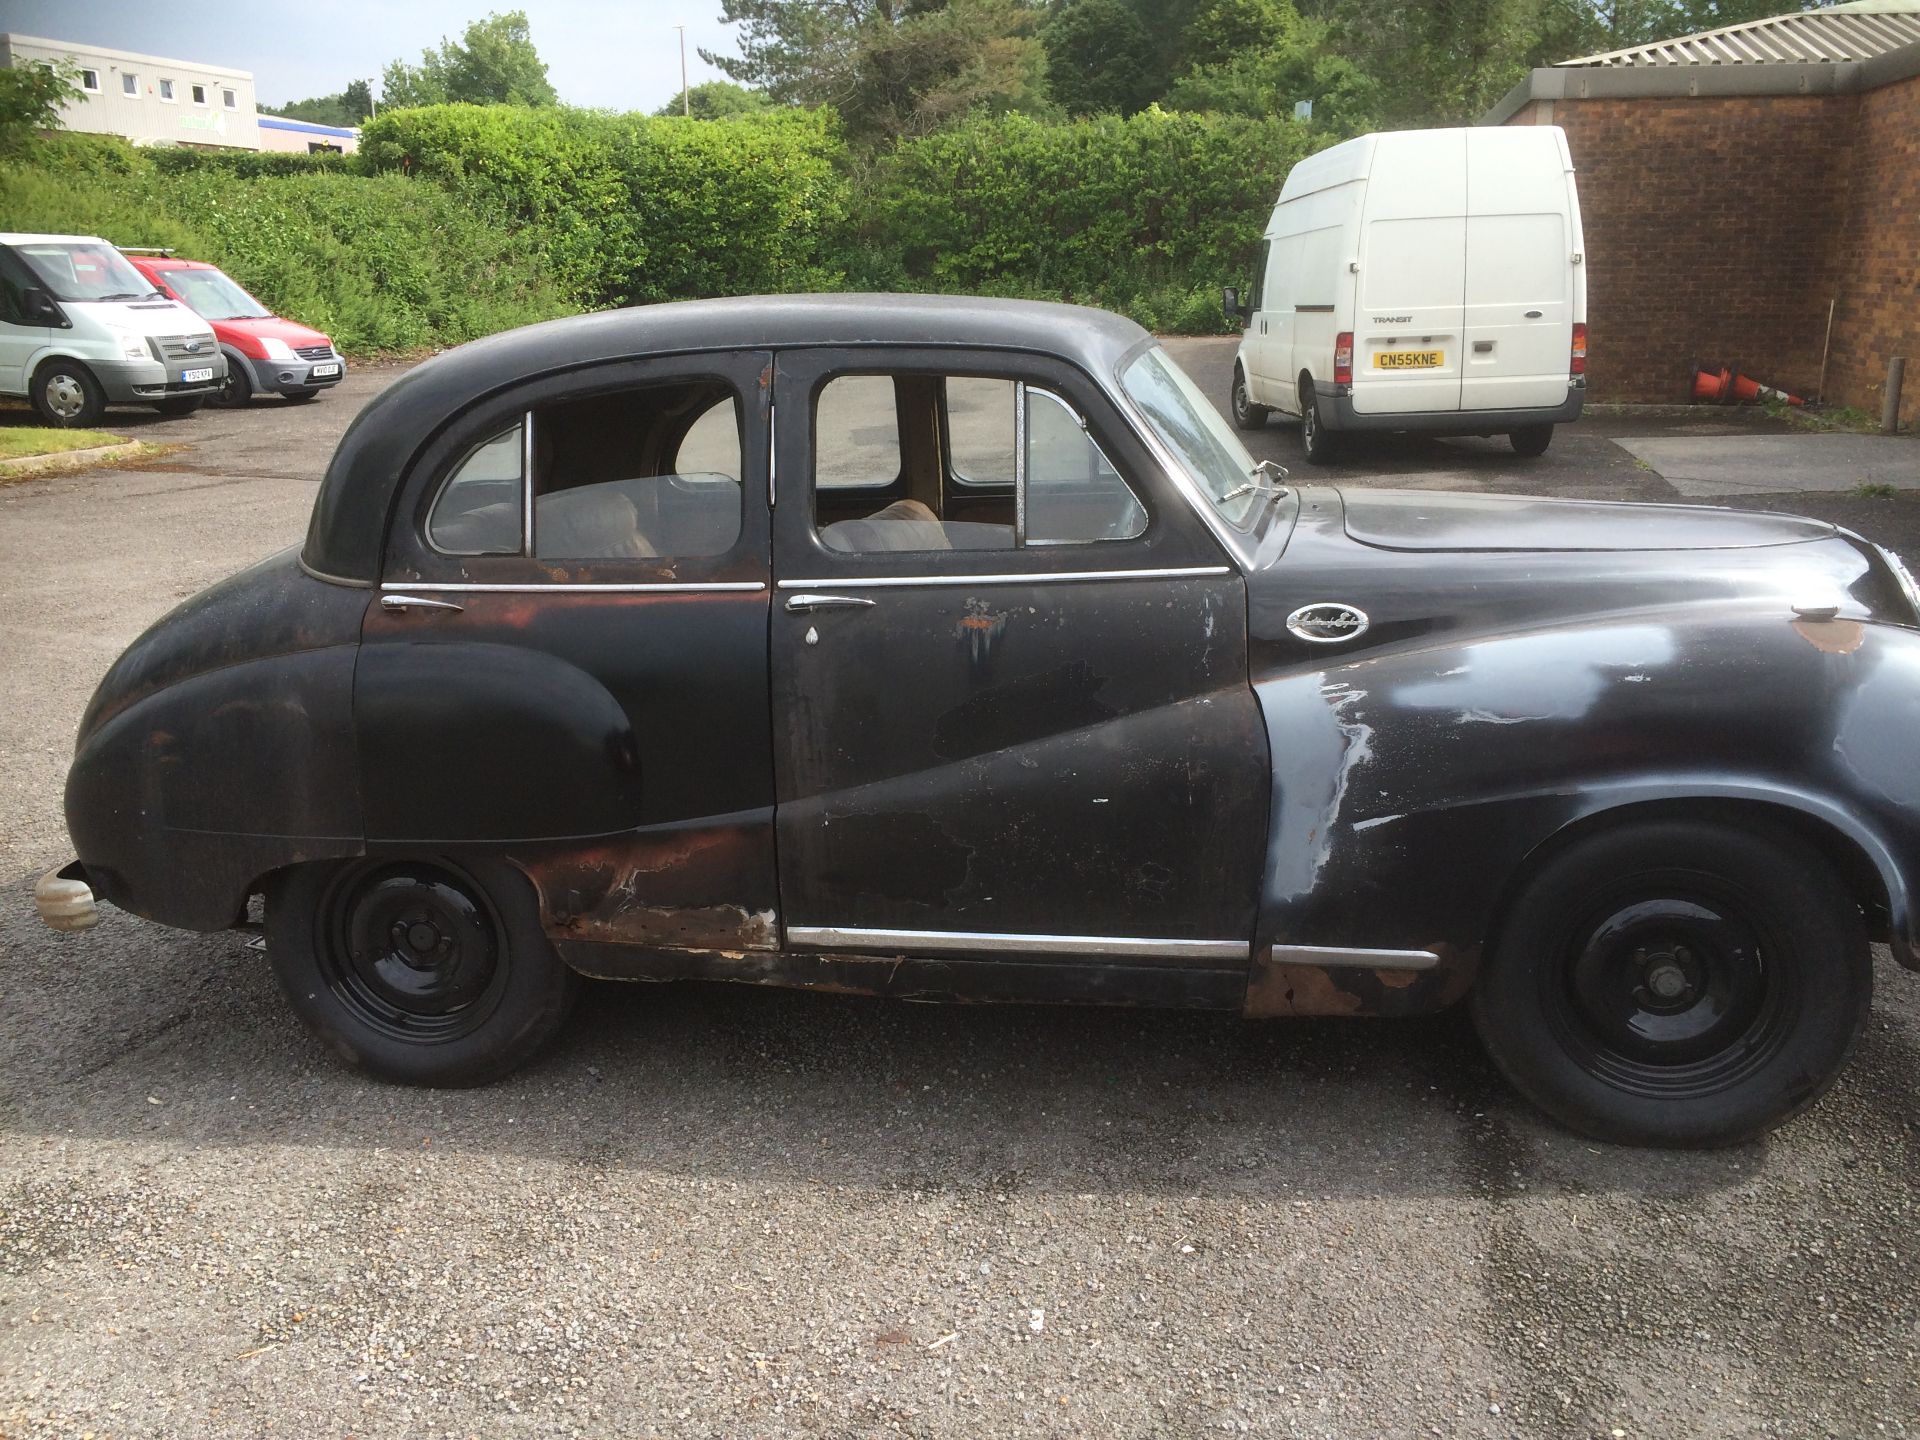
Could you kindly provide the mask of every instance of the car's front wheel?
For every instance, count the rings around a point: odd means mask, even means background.
[[[1568,1125],[1602,1140],[1653,1145],[1721,1145],[1754,1138],[1814,1102],[1836,1078],[1865,1022],[1871,994],[1871,955],[1858,908],[1820,855],[1791,835],[1760,824],[1735,828],[1687,819],[1621,825],[1575,844],[1546,863],[1509,910],[1472,998],[1473,1020],[1498,1067],[1527,1098]]]
[[[42,365],[35,375],[30,390],[30,402],[44,425],[57,428],[87,428],[96,424],[104,412],[106,400],[100,384],[84,365],[74,361],[56,360]]]
[[[281,874],[267,892],[266,947],[277,980],[297,1013],[345,1063],[386,1080],[435,1086],[469,1086],[497,1079],[528,1060],[552,1038],[570,1010],[579,980],[556,956],[541,928],[536,897],[526,876],[503,861],[407,859],[305,865]]]
[[[1251,402],[1244,370],[1237,364],[1234,371],[1231,399],[1232,418],[1239,429],[1256,432],[1265,426],[1272,412],[1271,408]]]
[[[227,373],[220,388],[209,399],[209,403],[220,408],[243,408],[251,401],[253,390],[246,363],[229,355]]]

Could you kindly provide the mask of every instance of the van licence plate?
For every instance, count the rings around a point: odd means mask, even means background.
[[[1380,369],[1409,369],[1440,368],[1444,366],[1444,352],[1439,350],[1395,350],[1374,352],[1374,367]]]
[[[341,370],[337,361],[313,365],[310,371],[310,379],[332,378],[337,376]]]
[[[181,372],[181,383],[189,383],[209,381],[213,378],[213,371],[211,367],[186,369]]]

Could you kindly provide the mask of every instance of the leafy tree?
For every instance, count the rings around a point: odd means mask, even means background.
[[[357,126],[372,113],[371,81],[367,80],[354,80],[341,93],[316,97],[277,107],[259,107],[266,113],[311,123],[343,127]]]
[[[1382,86],[1352,61],[1320,45],[1308,44],[1294,47],[1246,51],[1218,64],[1197,66],[1175,82],[1163,102],[1167,110],[1209,112],[1250,117],[1291,118],[1295,101],[1312,101],[1310,130],[1337,140],[1378,128]]]
[[[676,94],[670,102],[655,112],[655,116],[668,117],[690,114],[692,118],[714,120],[755,113],[767,109],[772,103],[764,92],[747,88],[729,81],[708,81],[693,86],[683,94]]]
[[[1222,64],[1253,52],[1296,48],[1301,19],[1290,0],[1204,0],[1188,23],[1183,38],[1183,58],[1189,66]]]
[[[525,11],[517,10],[492,14],[467,26],[460,43],[444,37],[438,49],[426,49],[417,67],[396,59],[386,66],[382,75],[382,99],[389,108],[444,103],[553,105],[558,99],[532,41]]]
[[[1049,82],[1052,98],[1076,116],[1100,113],[1134,114],[1162,95],[1171,74],[1165,47],[1152,39],[1135,6],[1124,0],[1070,0],[1047,23],[1042,35],[1047,57]]]
[[[850,138],[870,144],[892,136],[922,133],[971,110],[1032,112],[1046,108],[1045,57],[1036,33],[1040,12],[1036,0],[723,0],[723,21],[741,26],[739,57],[699,52],[734,81],[764,90],[776,103],[835,106],[845,120]]]
[[[61,109],[69,100],[80,93],[78,65],[64,60],[52,62],[32,61],[0,71],[0,154],[15,155],[29,147],[39,132],[62,127]]]

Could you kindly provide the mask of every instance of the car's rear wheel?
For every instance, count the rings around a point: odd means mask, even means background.
[[[1231,398],[1232,417],[1237,427],[1243,430],[1254,431],[1261,429],[1265,426],[1272,412],[1271,408],[1251,402],[1243,369],[1237,363],[1234,371]]]
[[[1507,916],[1472,998],[1472,1017],[1493,1059],[1516,1088],[1544,1110],[1577,1130],[1604,1140],[1653,1145],[1717,1145],[1749,1140],[1815,1101],[1837,1077],[1866,1019],[1871,995],[1870,953],[1860,913],[1820,855],[1782,830],[1675,820],[1623,825],[1561,851],[1532,879]]]
[[[470,1086],[497,1079],[534,1056],[557,1031],[572,1005],[578,978],[558,959],[540,927],[537,902],[527,877],[504,861],[412,859],[307,865],[280,875],[267,896],[266,939],[274,975],[297,1013],[347,1064],[388,1080],[438,1086]]]
[[[1521,427],[1509,433],[1510,444],[1516,453],[1524,457],[1537,457],[1545,453],[1551,443],[1555,427],[1551,424]]]
[[[220,389],[209,398],[209,403],[219,408],[238,408],[246,406],[252,398],[253,389],[246,364],[229,354],[227,373]]]
[[[87,428],[97,423],[105,410],[105,395],[97,380],[83,364],[67,360],[54,360],[42,365],[35,373],[30,390],[30,402],[44,425],[56,428]]]
[[[1336,457],[1337,447],[1334,435],[1325,428],[1317,395],[1309,394],[1302,409],[1302,446],[1307,462],[1319,465],[1332,464]]]

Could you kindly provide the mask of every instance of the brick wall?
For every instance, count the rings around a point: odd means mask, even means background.
[[[1591,398],[1603,402],[1672,402],[1689,397],[1692,360],[1732,365],[1760,380],[1806,395],[1816,387],[1829,308],[1848,263],[1841,242],[1853,170],[1858,95],[1532,101],[1508,123],[1559,123],[1567,133],[1582,204],[1588,272]],[[1891,233],[1884,239],[1889,256],[1899,247]],[[1905,296],[1912,297],[1910,263]],[[1909,225],[1907,255],[1915,249]]]
[[[1900,414],[1904,424],[1920,426],[1920,76],[1861,94],[1854,143],[1854,166],[1842,246],[1844,266],[1828,380],[1828,399],[1880,414],[1888,357],[1903,354],[1909,361]]]

